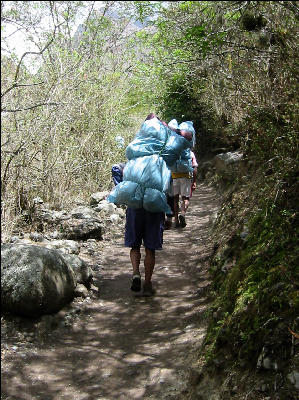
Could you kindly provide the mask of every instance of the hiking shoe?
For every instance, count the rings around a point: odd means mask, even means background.
[[[135,292],[139,292],[141,289],[141,278],[139,274],[134,274],[136,275],[133,275],[131,283],[131,290]]]
[[[186,225],[185,216],[181,215],[179,215],[180,226],[183,228],[187,226]]]
[[[175,228],[180,228],[181,227],[180,222],[175,222]]]
[[[145,284],[143,285],[143,289],[142,296],[146,297],[150,297],[154,296],[155,292],[156,294],[155,288],[154,290],[151,283],[149,284]]]

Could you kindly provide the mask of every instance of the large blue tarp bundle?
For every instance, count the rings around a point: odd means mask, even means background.
[[[160,154],[166,163],[168,167],[171,167],[180,156],[182,151],[187,148],[191,148],[192,146],[185,138],[172,131],[159,120],[156,118],[144,122],[140,130],[136,135],[133,141],[128,146],[126,150],[126,155],[129,160],[144,156],[156,154]]]
[[[106,200],[117,205],[125,205],[131,208],[143,208],[151,212],[160,212],[171,213],[165,194],[169,186],[171,173],[169,168],[173,166],[183,151],[192,147],[192,142],[187,141],[185,138],[172,131],[157,118],[153,118],[144,122],[140,130],[136,135],[133,141],[127,146],[126,155],[129,160],[123,172],[123,181],[114,188]]]
[[[193,170],[192,167],[191,153],[190,149],[185,149],[181,154],[180,158],[172,165],[170,169],[171,169],[172,172],[181,173],[192,173]]]
[[[191,152],[190,148],[186,148],[186,149],[182,151],[180,156],[170,168],[172,172],[183,173],[192,173],[193,169],[192,168]],[[194,129],[192,121],[187,121],[183,122],[179,125],[177,125],[177,121],[176,120],[172,120],[168,125],[172,124],[172,126],[176,127],[176,125],[181,130],[188,130],[186,131],[192,132],[192,147],[194,147],[195,143],[195,129]]]
[[[194,147],[196,142],[195,131],[192,121],[185,121],[180,124],[179,127],[180,130],[184,130],[192,133],[192,147]]]

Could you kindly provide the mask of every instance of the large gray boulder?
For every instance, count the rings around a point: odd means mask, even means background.
[[[84,240],[93,239],[102,240],[103,238],[102,236],[104,228],[103,227],[102,221],[96,218],[83,218],[79,219],[75,218],[71,218],[61,222],[60,227],[60,233],[63,238],[71,240]]]
[[[72,210],[71,209],[70,216],[71,218],[80,219],[86,219],[97,218],[97,214],[94,210],[94,209],[88,206],[79,206]]]
[[[102,192],[98,192],[91,194],[90,200],[90,204],[91,206],[95,206],[96,205],[107,197],[110,193],[109,191],[104,191]]]
[[[213,164],[215,168],[217,173],[225,179],[233,180],[240,174],[243,169],[243,154],[237,151],[235,152],[229,152],[216,155],[213,160]]]
[[[1,297],[2,309],[11,313],[31,317],[37,317],[41,315],[57,312],[73,299],[76,285],[76,278],[72,269],[68,264],[59,250],[49,249],[36,245],[32,245],[16,243],[9,243],[1,245]]]
[[[63,257],[68,264],[72,269],[74,273],[76,281],[76,283],[82,284],[87,288],[89,288],[93,278],[93,272],[89,265],[83,260],[75,255],[73,254],[63,254]]]

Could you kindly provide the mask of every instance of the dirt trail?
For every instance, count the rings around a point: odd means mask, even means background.
[[[207,296],[209,283],[205,260],[211,251],[211,244],[208,237],[209,217],[218,208],[218,200],[214,190],[200,183],[192,198],[187,215],[187,227],[183,229],[172,229],[164,232],[164,249],[157,253],[153,282],[158,293],[152,298],[134,297],[129,288],[131,273],[131,266],[129,260],[129,249],[123,246],[123,232],[119,234],[115,241],[104,246],[99,269],[96,273],[94,285],[99,289],[81,313],[75,326],[35,346],[33,350],[25,353],[17,352],[11,354],[2,369],[2,399],[30,400],[34,399],[51,400],[124,400],[143,399],[160,400],[173,399],[186,388],[192,360],[197,356],[206,331],[206,324],[203,316],[208,304]],[[142,251],[142,262],[145,255]]]

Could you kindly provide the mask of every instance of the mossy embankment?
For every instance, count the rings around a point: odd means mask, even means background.
[[[247,387],[254,382],[257,389],[259,380],[269,380],[266,393],[290,399],[295,398],[296,388],[289,381],[287,376],[298,370],[298,358],[295,353],[298,342],[299,323],[298,238],[298,218],[294,175],[288,174],[289,179],[284,181],[284,189],[278,190],[269,184],[269,178],[259,169],[239,177],[233,182],[224,182],[220,176],[213,175],[210,182],[223,191],[223,203],[213,227],[214,252],[210,260],[210,270],[212,285],[213,304],[207,315],[209,325],[203,348],[206,370],[210,372],[222,370],[224,382],[232,372],[241,371],[249,376]]]

